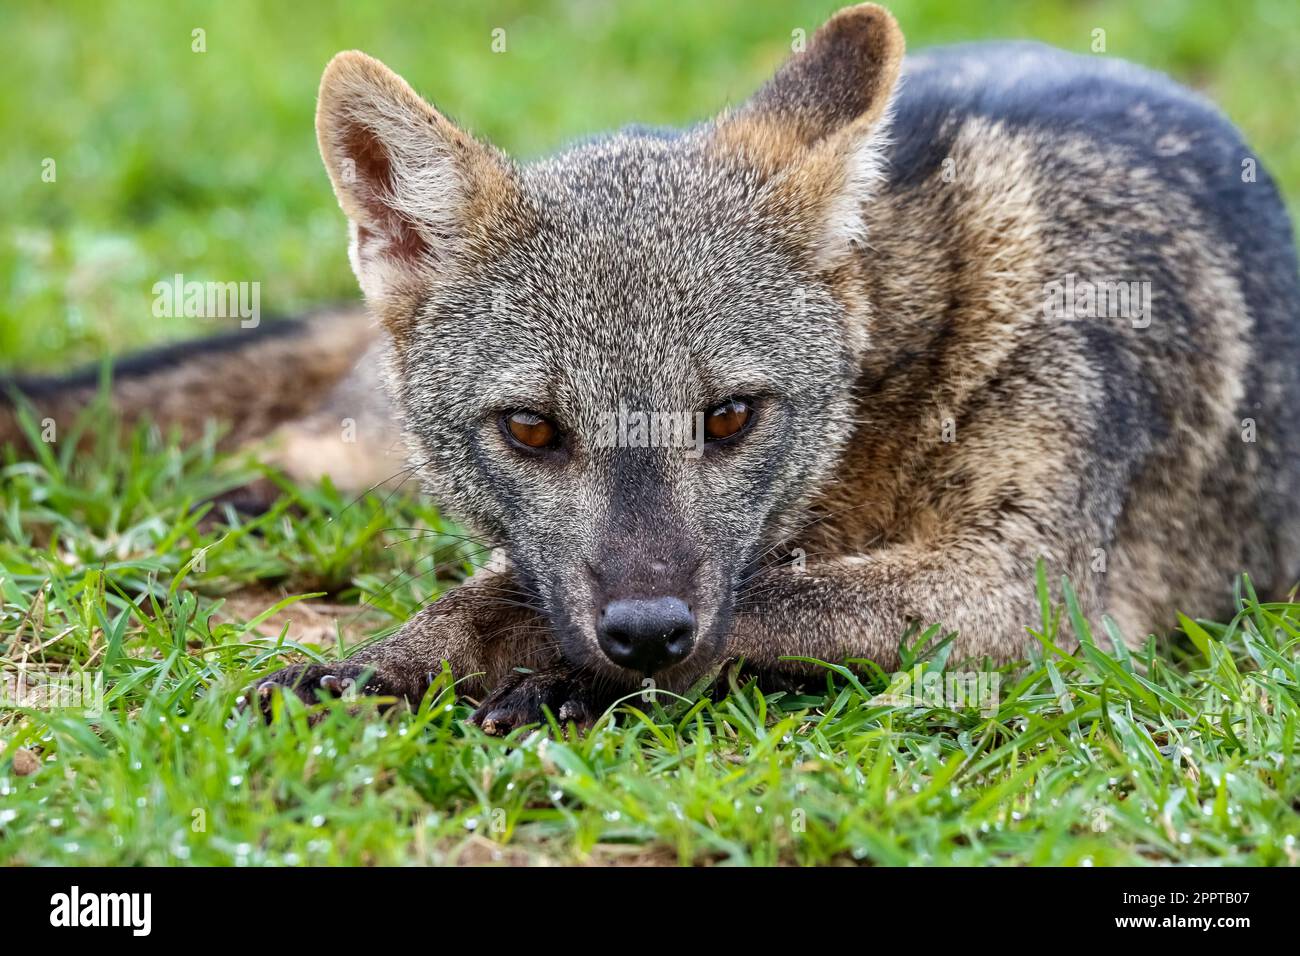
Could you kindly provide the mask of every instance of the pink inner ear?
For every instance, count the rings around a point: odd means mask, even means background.
[[[415,225],[390,203],[397,190],[390,157],[374,131],[362,122],[350,120],[341,139],[343,158],[353,160],[355,181],[342,187],[350,191],[363,212],[365,220],[357,222],[357,241],[363,248],[378,241],[386,243],[385,255],[413,263],[427,260],[430,250]]]

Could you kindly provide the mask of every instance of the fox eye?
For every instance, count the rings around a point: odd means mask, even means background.
[[[711,408],[705,412],[704,427],[706,438],[711,441],[721,441],[732,437],[742,431],[752,418],[753,410],[749,402],[739,398],[732,398]]]
[[[553,446],[559,435],[559,430],[555,423],[546,417],[531,411],[521,409],[505,413],[502,418],[504,429],[514,441],[531,449],[545,449]]]

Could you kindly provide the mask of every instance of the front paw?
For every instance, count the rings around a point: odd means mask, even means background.
[[[345,662],[336,662],[328,664],[303,664],[290,666],[258,680],[240,698],[241,707],[253,704],[266,719],[270,720],[275,693],[291,692],[306,704],[314,704],[331,699],[343,698],[351,700],[361,696],[388,697],[401,697],[400,692],[371,665]]]
[[[566,671],[558,669],[544,669],[525,673],[513,672],[486,698],[472,716],[471,721],[489,735],[504,736],[520,726],[543,722],[546,718],[543,708],[548,709],[561,724],[573,723],[581,728],[589,727],[602,710],[590,688],[575,679]]]

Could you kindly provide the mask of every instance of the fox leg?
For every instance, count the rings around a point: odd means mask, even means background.
[[[515,667],[526,667],[542,674],[559,662],[547,620],[528,605],[528,599],[509,572],[489,568],[478,571],[471,578],[413,616],[400,630],[387,638],[367,646],[345,660],[328,664],[306,664],[290,666],[257,682],[256,693],[264,707],[275,688],[291,689],[307,702],[316,702],[318,693],[340,696],[353,687],[368,695],[396,697],[417,705],[446,661],[465,693],[480,697],[488,690],[509,683]]]
[[[888,671],[899,665],[899,642],[910,623],[927,627],[936,623],[957,634],[951,660],[988,657],[1001,663],[1023,656],[1032,639],[1025,630],[1042,616],[1033,584],[1034,556],[1026,549],[1018,560],[1003,552],[897,546],[862,555],[834,558],[803,569],[775,568],[754,583],[745,604],[739,609],[727,646],[728,658],[741,658],[756,672],[786,678],[816,674],[818,667],[782,658],[797,656],[837,663],[850,659],[869,659]],[[1098,603],[1087,574],[1070,569],[1086,610]]]

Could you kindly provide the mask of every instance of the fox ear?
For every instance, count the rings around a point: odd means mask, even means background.
[[[720,146],[767,176],[776,201],[795,204],[805,227],[807,244],[828,267],[862,237],[862,207],[883,172],[882,154],[888,130],[888,109],[899,74],[905,45],[903,35],[891,13],[870,2],[842,10],[821,27],[742,108],[718,120],[716,136]]]
[[[338,53],[326,68],[320,87],[316,123],[319,147],[339,202],[351,222],[351,263],[366,296],[377,303],[416,292],[433,277],[455,266],[461,256],[483,243],[493,217],[514,193],[514,168],[499,152],[474,140],[419,97],[407,83],[380,62],[358,51]]]

